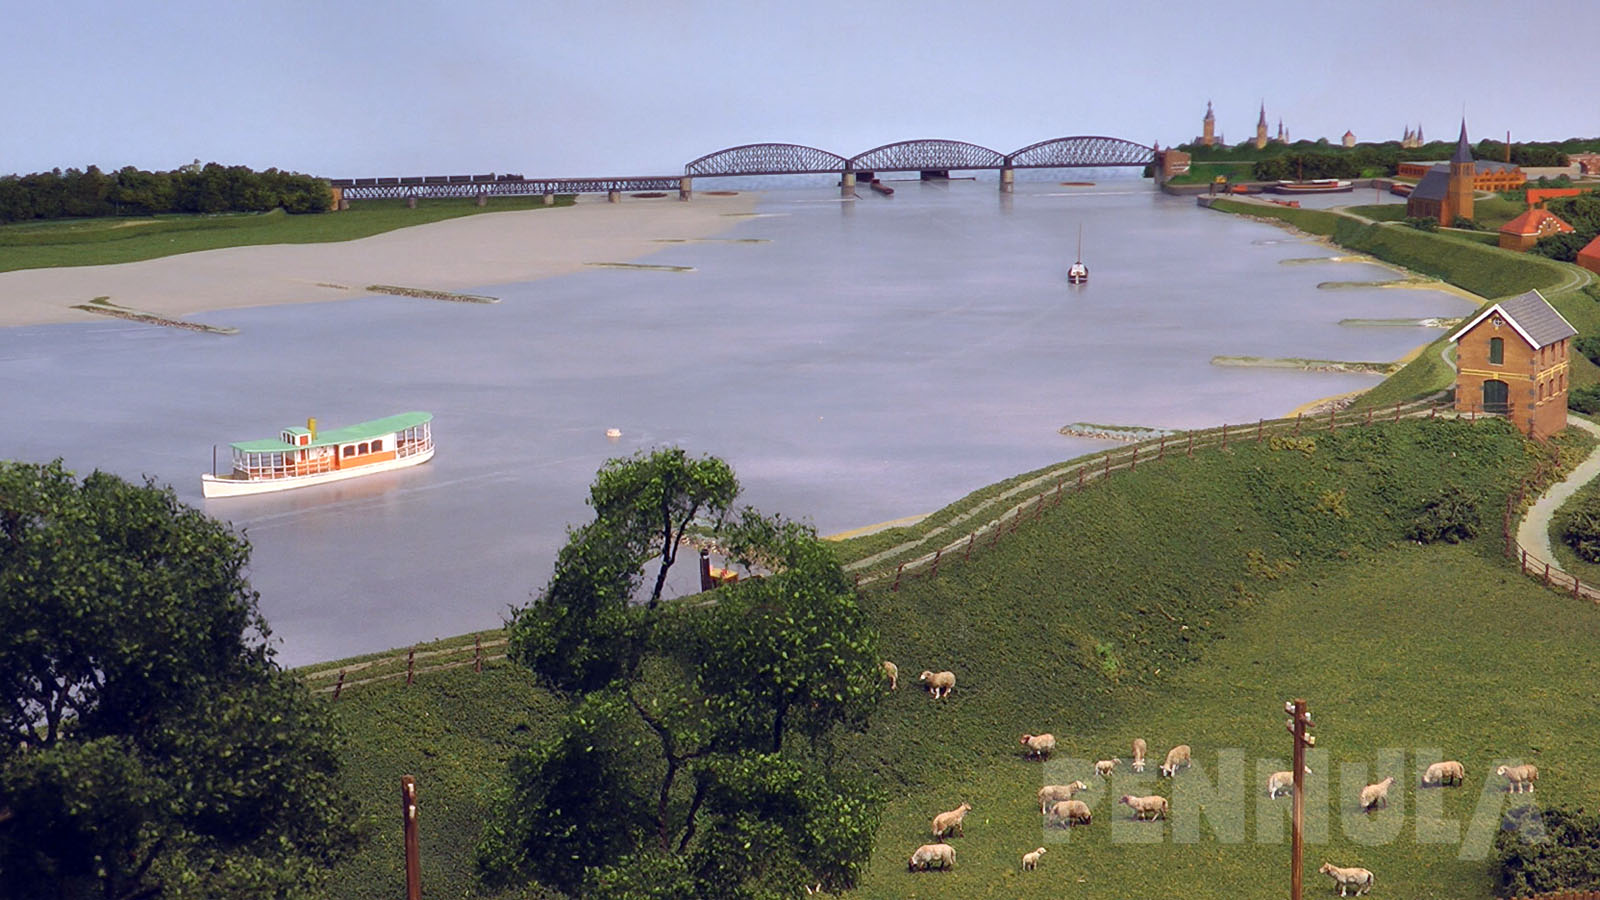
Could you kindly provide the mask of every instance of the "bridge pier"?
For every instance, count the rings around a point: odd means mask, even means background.
[[[621,191],[617,190],[609,190],[607,193],[607,201],[611,203],[619,203],[621,198]]]
[[[543,195],[543,205],[548,206],[554,205],[555,201],[555,194],[548,192]]]
[[[924,181],[937,180],[949,180],[949,170],[941,169],[935,170],[920,170],[920,180]]]
[[[1013,168],[1007,167],[999,170],[999,190],[1003,193],[1014,193],[1015,172]]]
[[[842,197],[854,197],[857,177],[855,172],[846,171],[842,175],[840,183]]]
[[[475,201],[477,207],[486,207],[487,203],[487,194],[481,192],[476,195]]]
[[[678,198],[681,201],[687,201],[692,199],[693,190],[692,189],[692,178],[686,176],[680,179]]]
[[[415,209],[417,206],[417,196],[414,194],[409,194],[406,199],[408,209]]]

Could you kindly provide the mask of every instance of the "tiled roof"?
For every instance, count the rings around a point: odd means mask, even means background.
[[[1449,338],[1454,342],[1492,313],[1499,311],[1513,328],[1535,349],[1540,348],[1577,334],[1577,330],[1535,290],[1498,302],[1478,314]]]
[[[1441,165],[1429,170],[1417,184],[1409,196],[1416,198],[1441,201],[1446,198],[1449,184],[1449,175],[1447,166]]]
[[[1498,230],[1503,233],[1518,235],[1532,235],[1540,233],[1541,227],[1546,220],[1555,220],[1557,230],[1564,233],[1574,231],[1573,227],[1557,216],[1543,209],[1536,208],[1527,211],[1509,221]]]

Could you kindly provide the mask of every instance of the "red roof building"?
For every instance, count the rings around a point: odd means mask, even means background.
[[[1499,244],[1501,248],[1522,252],[1526,252],[1541,238],[1560,233],[1572,233],[1575,229],[1563,220],[1543,208],[1529,210],[1509,221],[1499,229]]]
[[[1578,196],[1585,191],[1580,188],[1530,188],[1526,189],[1526,201],[1531,206],[1538,206],[1548,199]]]
[[[1457,346],[1456,410],[1465,412],[1506,415],[1519,430],[1541,440],[1566,428],[1569,346],[1578,331],[1534,289],[1524,294],[1491,304],[1449,337]]]
[[[1578,252],[1576,260],[1577,265],[1594,272],[1600,273],[1600,236],[1598,236]]]

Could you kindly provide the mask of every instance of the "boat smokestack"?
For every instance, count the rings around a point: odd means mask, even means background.
[[[315,417],[309,417],[307,421],[307,429],[309,433],[310,439],[313,443],[317,438],[317,421]]]

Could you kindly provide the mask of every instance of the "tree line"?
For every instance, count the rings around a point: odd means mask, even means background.
[[[290,213],[326,212],[331,206],[331,191],[327,180],[271,168],[257,173],[246,166],[225,166],[216,163],[196,164],[169,171],[148,171],[129,166],[109,174],[92,165],[82,170],[71,168],[21,175],[0,176],[0,223],[65,218],[85,218],[185,213],[265,212],[281,208]]]
[[[1357,177],[1366,173],[1395,175],[1401,162],[1448,160],[1457,146],[1453,141],[1434,141],[1415,148],[1403,148],[1398,141],[1358,144],[1348,149],[1324,139],[1313,141],[1298,141],[1288,144],[1270,143],[1258,150],[1251,141],[1228,147],[1207,147],[1197,144],[1180,145],[1179,149],[1190,153],[1193,162],[1255,162],[1253,176],[1257,181],[1300,177],[1299,170],[1304,169],[1304,178]],[[1521,167],[1555,167],[1569,165],[1569,153],[1600,152],[1600,139],[1571,139],[1561,142],[1513,142],[1510,146],[1510,162]],[[1472,148],[1476,159],[1490,161],[1504,161],[1508,155],[1506,142],[1483,139]]]

